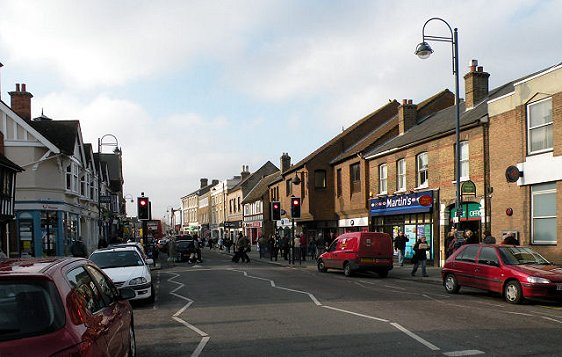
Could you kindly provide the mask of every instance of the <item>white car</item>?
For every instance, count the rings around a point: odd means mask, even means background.
[[[101,268],[111,279],[117,288],[126,287],[132,288],[135,292],[136,296],[129,300],[145,300],[151,303],[154,301],[154,289],[151,277],[150,267],[153,263],[152,258],[145,259],[138,251],[135,247],[130,246],[128,247],[109,247],[96,250],[88,258]]]

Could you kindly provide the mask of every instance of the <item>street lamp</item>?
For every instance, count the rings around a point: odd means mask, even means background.
[[[101,154],[102,146],[115,146],[114,154],[120,154],[121,152],[118,146],[118,141],[116,137],[112,134],[105,134],[100,138],[98,138],[98,157],[101,168],[101,163],[102,159]],[[101,170],[98,174],[98,198],[99,230],[98,234],[100,240],[104,238],[103,222],[101,206]],[[103,143],[105,138],[112,138],[113,141]]]
[[[461,209],[460,169],[460,101],[459,97],[458,48],[458,35],[457,28],[451,29],[451,26],[444,20],[435,16],[426,21],[422,29],[422,42],[416,46],[415,54],[421,59],[427,59],[434,52],[427,41],[450,42],[452,46],[452,59],[453,73],[455,77],[455,113],[456,117],[455,128],[455,178],[456,184],[455,205],[457,221],[455,222],[458,229],[462,214]],[[425,29],[426,25],[433,20],[437,20],[442,22],[447,26],[450,31],[451,37],[425,35]]]

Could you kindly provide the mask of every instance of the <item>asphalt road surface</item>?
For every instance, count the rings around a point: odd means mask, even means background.
[[[152,272],[157,294],[155,304],[134,304],[138,356],[401,356],[562,356],[562,304],[537,302],[520,305],[506,304],[499,295],[463,288],[459,295],[448,295],[437,282],[398,278],[401,267],[397,267],[383,280],[375,274],[365,274],[347,278],[340,272],[319,273],[313,265],[290,267],[252,260],[250,264],[232,263],[228,255],[204,250],[204,263],[194,265],[183,263],[162,263],[162,268]]]

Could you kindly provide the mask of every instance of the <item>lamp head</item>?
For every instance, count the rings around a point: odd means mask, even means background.
[[[296,185],[299,185],[301,182],[300,177],[299,179],[298,173],[296,173],[294,178],[292,179],[292,183]]]
[[[425,59],[429,58],[433,51],[429,44],[426,42],[421,42],[421,43],[417,45],[415,52],[416,55],[421,59]]]

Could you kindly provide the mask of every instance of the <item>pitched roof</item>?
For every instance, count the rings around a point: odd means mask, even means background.
[[[248,194],[248,193],[261,179],[263,177],[279,170],[271,161],[267,161],[266,163],[261,166],[258,170],[251,174],[242,181],[241,181],[231,188],[231,190],[235,190],[241,187],[243,196]]]
[[[79,120],[35,120],[29,122],[30,125],[52,143],[59,148],[62,153],[69,155],[73,155],[76,142],[78,136],[79,124]]]
[[[17,172],[21,172],[25,170],[10,160],[5,156],[1,153],[0,154],[0,166],[10,169]]]
[[[280,170],[269,175],[262,177],[258,183],[254,186],[242,201],[242,203],[249,203],[254,202],[260,200],[263,196],[268,190],[268,186],[277,178],[280,173]]]

